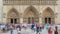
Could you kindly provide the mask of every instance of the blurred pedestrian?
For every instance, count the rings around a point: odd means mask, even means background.
[[[22,29],[18,28],[17,29],[18,34],[21,34],[21,30]]]
[[[58,34],[58,29],[56,25],[55,29],[54,34]]]
[[[5,28],[3,28],[3,32],[5,32]]]
[[[11,34],[13,34],[13,28],[11,31]]]
[[[17,34],[17,29],[15,27],[12,32],[12,34]]]
[[[48,34],[52,34],[51,26],[48,30]]]
[[[35,26],[34,22],[33,24],[32,22],[31,29],[33,30]]]
[[[41,25],[37,24],[36,25],[36,33],[39,33],[39,26]]]

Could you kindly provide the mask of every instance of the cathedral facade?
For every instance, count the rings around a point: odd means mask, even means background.
[[[55,24],[60,24],[60,0],[1,0],[0,3],[1,4],[0,7],[1,7],[0,10],[0,22],[2,23],[6,23],[4,24],[9,23],[13,23],[11,24],[16,23],[41,23],[46,24],[47,23],[52,24],[50,23]]]

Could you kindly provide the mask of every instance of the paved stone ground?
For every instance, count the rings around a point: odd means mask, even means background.
[[[23,29],[21,31],[22,34],[36,34],[36,32],[35,32],[30,29],[25,29],[27,30]],[[1,34],[12,34],[10,32],[12,31],[9,31],[5,33],[0,33]]]
[[[10,34],[10,31],[5,33],[0,33],[1,34]]]
[[[10,31],[6,33],[0,33],[1,34],[11,34]],[[28,34],[37,34],[33,32],[31,33]],[[24,34],[25,34],[25,33],[24,32]]]
[[[32,31],[34,30],[28,29],[25,31],[23,28],[21,32],[22,32],[22,34],[36,34],[36,32]],[[39,33],[43,34],[48,34],[47,30],[42,30],[43,31]],[[0,33],[1,34],[11,34],[9,30],[8,32],[4,33]],[[28,32],[29,33],[27,33],[27,32]]]

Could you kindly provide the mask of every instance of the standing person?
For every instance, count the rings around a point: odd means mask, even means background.
[[[48,30],[43,26],[43,28],[41,32],[39,33],[42,34],[48,34]]]
[[[5,32],[5,28],[3,28],[3,32]]]
[[[32,23],[31,28],[33,30],[35,25],[36,24]]]
[[[34,26],[34,31],[36,31],[36,26]]]
[[[36,24],[36,29],[37,33],[35,34],[39,33],[39,24]]]
[[[40,23],[40,27],[39,25],[40,28],[40,31],[42,31],[42,25]]]
[[[21,29],[19,28],[17,29],[18,33],[19,34],[21,34]]]
[[[56,25],[55,29],[54,34],[58,34],[58,29]]]
[[[11,34],[17,34],[17,32],[16,28],[13,28],[13,30],[11,30]]]
[[[19,29],[18,34],[21,34],[21,31]]]
[[[13,28],[11,31],[11,34],[13,34]]]
[[[48,34],[52,34],[51,26],[48,30]]]

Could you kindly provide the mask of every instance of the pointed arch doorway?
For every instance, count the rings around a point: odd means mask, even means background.
[[[7,22],[12,23],[10,24],[15,24],[20,23],[19,20],[19,14],[15,8],[12,8],[7,14]]]
[[[34,23],[38,23],[39,21],[39,19],[38,14],[39,14],[37,10],[32,6],[28,7],[24,12],[24,21],[23,19],[24,23],[29,23],[27,24]]]
[[[50,24],[54,24],[55,22],[55,18],[53,10],[49,7],[48,7],[43,11],[42,16],[42,21],[44,24],[48,24],[46,23]]]

